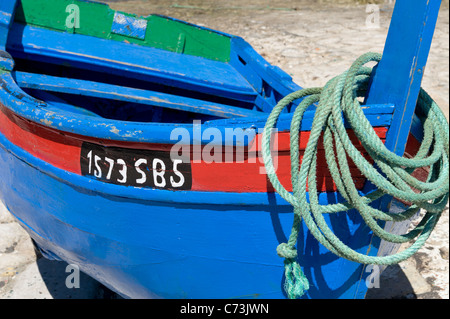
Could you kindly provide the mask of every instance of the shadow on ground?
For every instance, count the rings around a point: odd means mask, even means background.
[[[54,299],[122,299],[121,297],[84,273],[80,272],[79,283],[79,288],[67,288],[66,281],[68,280],[69,286],[78,283],[73,280],[74,271],[66,262],[49,260],[41,256],[37,261],[38,267],[43,280],[49,292]],[[372,288],[367,291],[366,299],[418,299],[410,282],[400,266],[394,265],[386,268],[380,278],[379,283],[372,283],[381,288]]]
[[[78,273],[73,267],[62,261],[50,260],[44,257],[40,256],[36,262],[43,281],[53,299],[122,299],[121,297],[91,277],[81,272]]]
[[[408,278],[402,269],[399,265],[391,265],[386,268],[382,273],[378,282],[372,282],[373,288],[369,289],[366,295],[366,299],[418,299],[411,284]]]

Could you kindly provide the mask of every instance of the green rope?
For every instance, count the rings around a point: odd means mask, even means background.
[[[424,90],[420,91],[416,112],[424,127],[424,138],[415,158],[405,158],[397,155],[388,150],[379,138],[363,112],[358,97],[365,96],[372,69],[364,66],[370,61],[380,62],[381,54],[367,53],[357,59],[348,71],[332,79],[322,88],[303,89],[287,96],[277,104],[268,118],[263,134],[262,149],[265,167],[269,178],[276,191],[294,207],[294,221],[288,242],[280,245],[277,250],[278,255],[285,259],[285,289],[289,298],[300,298],[308,288],[309,284],[298,263],[296,245],[302,219],[311,233],[321,244],[338,256],[362,264],[390,265],[398,263],[409,258],[422,247],[430,235],[445,208],[449,198],[449,129],[447,120],[440,109]],[[357,252],[346,245],[334,234],[325,221],[323,214],[344,212],[355,208],[375,235],[386,241],[394,243],[404,243],[415,239],[411,246],[401,252],[388,256],[368,256]],[[283,109],[299,98],[304,98],[294,111],[290,129],[290,145],[292,193],[287,191],[281,184],[276,174],[271,154],[271,136],[278,118]],[[343,203],[324,205],[319,204],[316,180],[317,166],[317,153],[319,138],[323,135],[326,161],[338,191],[344,199]],[[378,225],[377,220],[398,222],[409,219],[421,209],[425,209],[426,213],[418,225],[412,231],[402,235],[391,234]],[[314,118],[310,136],[301,165],[299,161],[299,134],[303,115],[308,107],[319,101]],[[385,193],[412,204],[404,212],[396,213],[384,212],[369,205],[374,201],[381,198]],[[364,196],[360,195],[355,185],[349,168],[348,157],[353,161],[365,177],[376,186],[376,190]],[[357,137],[374,162],[370,163],[352,143],[344,126],[343,115],[348,122]],[[430,172],[425,182],[416,179],[410,174],[418,167],[430,167]],[[309,192],[309,202],[307,198],[307,180]]]

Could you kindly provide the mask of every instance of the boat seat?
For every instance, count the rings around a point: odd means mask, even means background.
[[[137,45],[87,36],[49,30],[41,28],[14,23],[7,42],[7,49],[14,57],[32,59],[36,61],[71,66],[88,70],[104,72],[111,74],[142,80],[169,86],[237,100],[251,102],[255,100],[257,93],[245,78],[229,63],[215,61],[200,57],[182,54],[149,47],[142,47]]]
[[[113,100],[135,103],[172,109],[200,114],[204,114],[221,118],[250,117],[260,116],[266,113],[205,101],[162,93],[101,83],[90,81],[70,79],[39,74],[35,74],[15,71],[14,75],[16,82],[21,88],[36,89],[41,91],[56,92],[94,97]]]

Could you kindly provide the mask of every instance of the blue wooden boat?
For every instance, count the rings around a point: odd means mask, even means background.
[[[241,38],[158,15],[143,18],[112,10],[105,4],[82,0],[4,0],[0,7],[0,198],[47,258],[62,260],[79,266],[81,270],[121,295],[130,298],[287,298],[285,262],[277,254],[277,248],[288,240],[294,217],[292,206],[271,182],[266,174],[261,141],[268,116],[284,97],[301,89],[284,71],[268,63]],[[399,155],[415,156],[423,136],[423,121],[415,108],[440,4],[438,0],[397,0],[383,57],[371,79],[371,84],[362,110],[376,134],[389,150]],[[309,282],[309,288],[302,298],[364,298],[370,273],[366,265],[337,256],[314,237],[306,224],[299,227],[296,258]],[[359,254],[370,256],[392,255],[398,245],[387,245],[376,237],[360,215],[352,210],[346,213],[324,215],[326,222],[344,244]],[[295,99],[280,115],[276,123],[278,143],[274,157],[278,162],[277,177],[291,193],[290,127],[294,111],[304,99]],[[317,178],[317,195],[321,205],[343,203],[343,197],[327,168],[324,145],[320,143]],[[312,104],[304,113],[300,131],[300,152],[304,151],[314,123],[316,105]],[[355,187],[362,195],[372,193],[375,187],[352,165]],[[405,202],[386,196],[372,203],[393,211],[405,208]],[[358,149],[365,157],[369,154],[359,145]]]

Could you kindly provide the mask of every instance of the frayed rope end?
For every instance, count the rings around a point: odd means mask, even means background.
[[[303,272],[300,266],[296,260],[297,256],[297,252],[295,248],[291,247],[288,244],[284,243],[277,247],[277,252],[280,257],[285,258],[284,265],[285,263],[285,281],[284,288],[286,292],[289,299],[296,299],[302,297],[309,288],[309,282]]]

